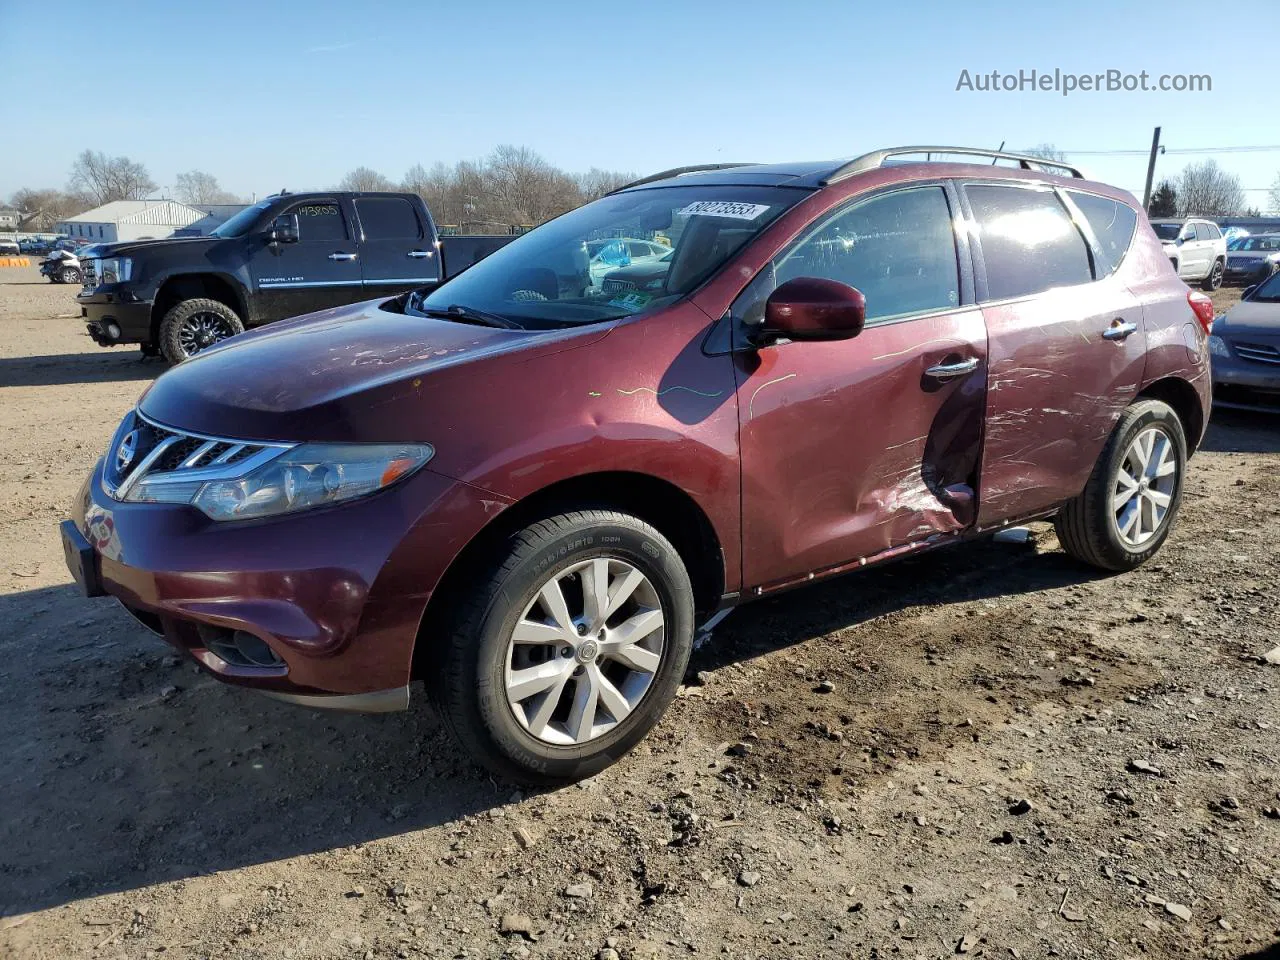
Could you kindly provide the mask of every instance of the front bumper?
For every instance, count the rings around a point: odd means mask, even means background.
[[[100,346],[111,346],[128,343],[147,343],[153,340],[151,327],[152,301],[135,299],[131,292],[110,287],[101,287],[94,290],[80,293],[76,298],[81,308],[81,315],[85,320],[88,333]]]
[[[415,645],[426,604],[449,562],[503,504],[487,494],[424,469],[395,487],[365,499],[270,520],[218,523],[187,505],[118,502],[105,495],[100,461],[80,492],[71,526],[92,547],[87,559],[67,547],[68,566],[85,565],[77,580],[119,600],[134,616],[219,679],[302,704],[357,710],[403,709],[407,705]],[[273,656],[248,663],[228,654],[241,634]]]
[[[1274,271],[1273,265],[1267,262],[1257,262],[1248,265],[1232,264],[1229,260],[1224,271],[1224,280],[1232,282],[1250,284],[1257,283],[1268,278]]]
[[[1212,360],[1213,402],[1215,407],[1280,413],[1280,366],[1242,360],[1233,353],[1228,357],[1215,355]]]

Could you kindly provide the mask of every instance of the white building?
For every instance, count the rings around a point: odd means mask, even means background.
[[[167,238],[177,230],[204,218],[206,212],[173,200],[122,200],[112,202],[67,219],[57,224],[55,230],[60,234],[103,242],[122,240],[157,239]]]

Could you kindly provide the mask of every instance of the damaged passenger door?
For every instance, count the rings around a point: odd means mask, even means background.
[[[860,197],[825,215],[772,260],[731,307],[739,349],[735,350],[742,466],[744,584],[760,592],[880,558],[943,535],[956,534],[973,524],[986,388],[986,334],[982,314],[975,304],[966,235],[956,232],[958,197],[950,184],[933,182]],[[834,342],[778,342],[755,347],[769,295],[781,284],[802,277],[834,280],[860,290],[865,297],[866,326],[855,338]]]

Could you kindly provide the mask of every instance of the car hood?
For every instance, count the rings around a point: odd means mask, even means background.
[[[172,369],[159,377],[139,402],[139,410],[156,421],[190,432],[234,439],[321,442],[430,440],[435,425],[431,413],[444,393],[451,407],[473,394],[477,402],[492,402],[493,390],[513,364],[530,362],[545,354],[581,347],[607,336],[612,324],[552,331],[509,330],[402,314],[383,307],[396,302],[379,300],[337,308],[275,324],[240,335]]]
[[[1232,308],[1222,317],[1215,322],[1213,330],[1215,334],[1226,336],[1246,336],[1260,337],[1266,340],[1280,339],[1280,303],[1271,303],[1252,301],[1242,301]]]
[[[106,257],[143,253],[160,248],[184,246],[190,248],[197,248],[201,246],[207,246],[220,242],[223,238],[207,236],[147,240],[123,241],[94,244],[97,256]]]

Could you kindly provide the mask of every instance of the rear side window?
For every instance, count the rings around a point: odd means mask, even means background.
[[[1052,288],[1090,282],[1093,278],[1087,247],[1083,237],[1053,192],[1011,186],[970,184],[965,187],[977,223],[986,273],[989,299],[998,300],[1032,295]]]
[[[1114,272],[1128,249],[1136,228],[1137,213],[1126,204],[1103,197],[1071,191],[1069,195],[1089,223],[1098,245],[1097,277],[1101,278]]]
[[[299,226],[299,238],[301,242],[327,242],[347,240],[347,234],[344,220],[339,203],[333,201],[312,201],[296,205],[286,212],[297,215]]]
[[[957,253],[948,203],[942,187],[929,186],[892,192],[854,203],[830,216],[777,260],[773,274],[776,285],[800,277],[816,277],[836,280],[859,289],[866,298],[866,318],[870,321],[909,314],[954,308],[960,303]]]
[[[407,199],[393,197],[355,199],[355,203],[366,239],[371,240],[394,239],[418,239],[421,235],[418,219],[413,207]]]

